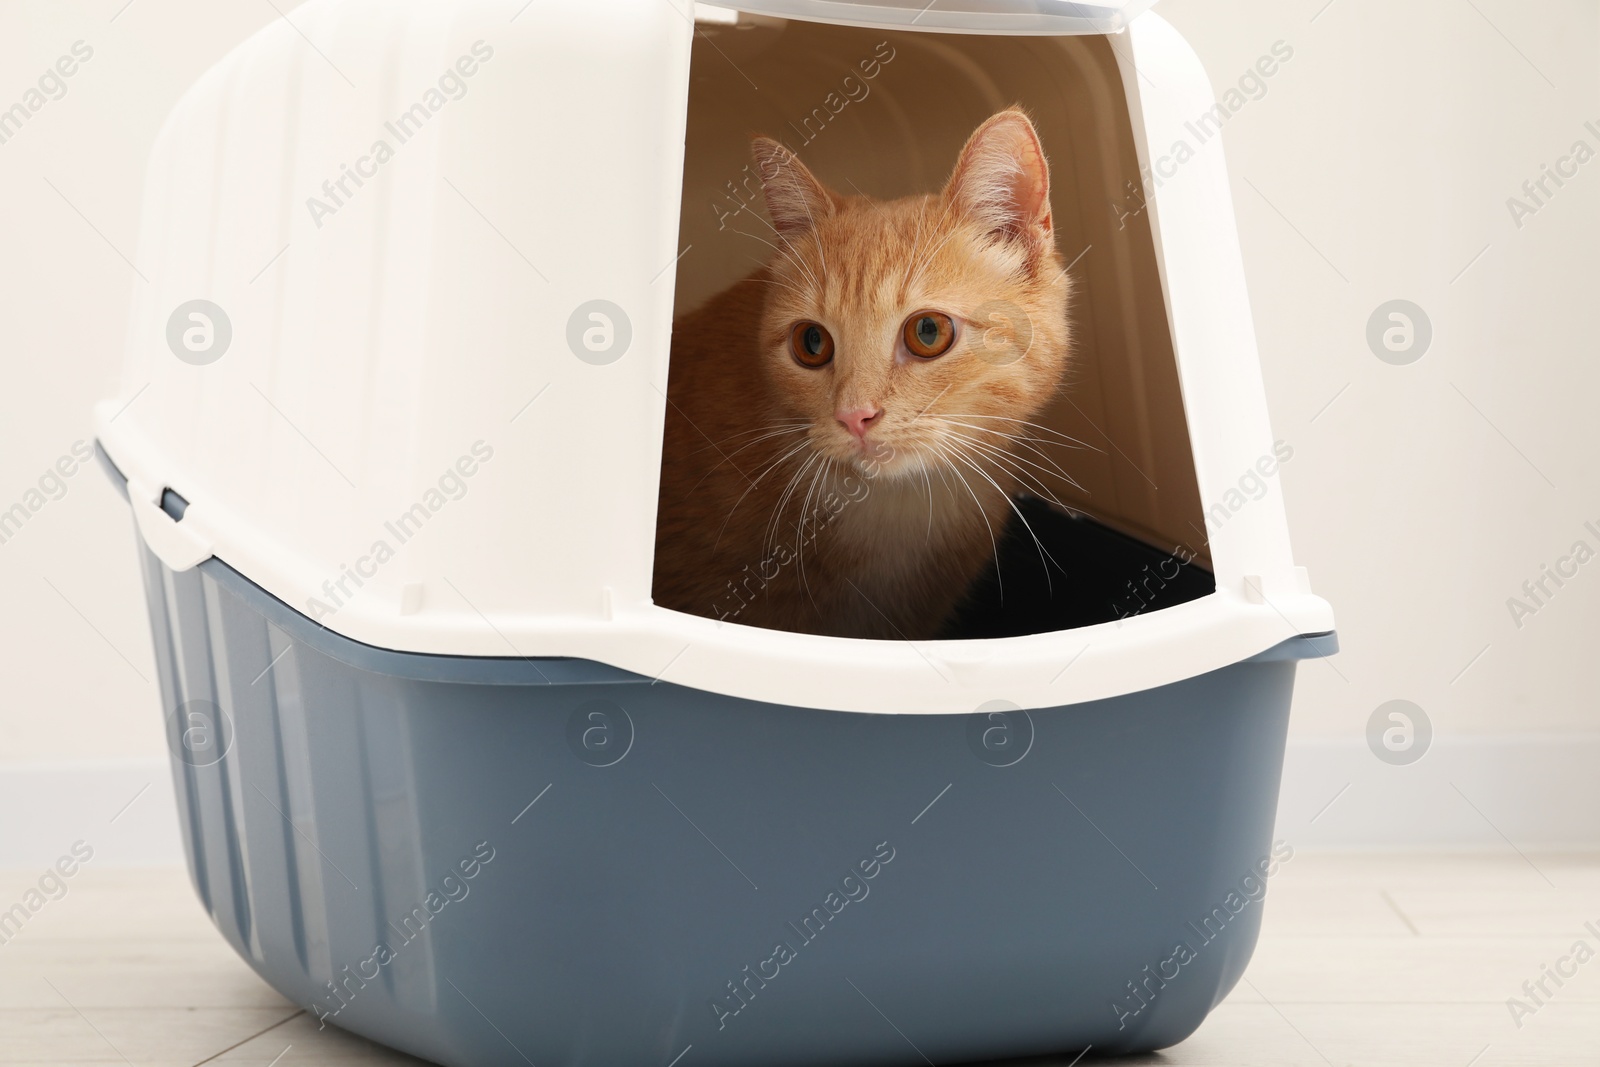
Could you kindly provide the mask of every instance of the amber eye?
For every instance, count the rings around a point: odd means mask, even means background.
[[[934,311],[924,311],[912,316],[904,325],[903,336],[907,348],[913,355],[927,359],[937,357],[947,352],[955,340],[955,326],[949,315]]]
[[[793,326],[790,336],[791,349],[795,359],[802,365],[811,368],[819,368],[827,364],[832,360],[834,352],[834,342],[827,330],[818,323],[803,320]]]

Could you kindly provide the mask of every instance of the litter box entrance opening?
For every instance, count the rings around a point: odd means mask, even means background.
[[[1067,629],[1160,609],[1213,592],[1208,543],[1156,251],[1141,188],[1138,154],[1117,50],[1127,39],[1096,35],[1016,36],[892,31],[718,11],[699,22],[692,52],[679,244],[689,249],[676,265],[675,323],[766,263],[776,243],[750,144],[753,135],[779,139],[831,190],[886,199],[941,190],[967,138],[987,117],[1015,103],[1028,111],[1050,162],[1051,212],[1058,254],[1072,275],[1073,354],[1063,389],[1038,420],[1028,502],[1020,508],[1052,563],[1014,515],[1000,540],[999,564],[975,585],[946,637],[1000,637]],[[663,473],[663,509],[674,482]]]

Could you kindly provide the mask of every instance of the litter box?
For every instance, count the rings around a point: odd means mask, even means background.
[[[244,43],[184,95],[153,149],[123,389],[97,409],[100,455],[135,516],[186,853],[196,891],[224,937],[266,981],[317,1019],[438,1063],[461,1065],[909,1064],[1157,1050],[1191,1034],[1242,975],[1258,931],[1267,881],[1289,850],[1271,838],[1296,661],[1334,651],[1332,612],[1291,559],[1279,472],[1294,450],[1271,434],[1219,137],[1227,118],[1190,47],[1141,2],[751,0],[737,12],[674,0],[311,0]],[[1073,475],[1017,503],[1040,542],[1016,526],[999,539],[997,561],[940,640],[868,642],[782,632],[665,610],[649,600],[672,319],[753,268],[748,136],[784,138],[826,182],[885,197],[937,188],[970,129],[1015,101],[1029,109],[1051,158],[1056,235],[1076,282],[1074,372],[1044,423],[1082,445],[1057,456]]]

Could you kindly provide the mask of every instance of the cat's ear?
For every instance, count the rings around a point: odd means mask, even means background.
[[[954,207],[984,226],[991,233],[1008,240],[1018,240],[1037,247],[1048,247],[1052,237],[1048,165],[1035,127],[1021,108],[1011,107],[992,116],[973,133],[964,148],[943,194]]]
[[[791,150],[777,141],[759,136],[752,141],[752,152],[769,212],[779,233],[787,235],[809,229],[833,213],[835,206],[833,197]]]

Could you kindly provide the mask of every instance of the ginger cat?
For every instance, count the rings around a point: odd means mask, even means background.
[[[1069,356],[1068,281],[1054,248],[1047,161],[1035,128],[1021,109],[1000,111],[972,133],[943,192],[888,201],[838,194],[824,187],[793,153],[776,141],[758,137],[752,147],[772,222],[770,262],[674,324],[653,592],[656,603],[673,609],[749,625],[844,637],[922,639],[937,637],[976,578],[993,563],[996,539],[1043,457],[1024,435],[1059,387]]]

